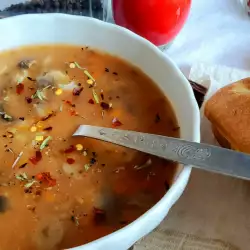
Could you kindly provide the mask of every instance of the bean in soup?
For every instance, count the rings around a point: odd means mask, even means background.
[[[72,135],[79,125],[85,124],[118,128],[170,136],[179,138],[179,128],[172,107],[167,99],[150,78],[137,68],[118,58],[86,47],[82,48],[64,45],[42,46],[26,47],[2,53],[0,63],[0,160],[0,232],[1,236],[0,249],[17,249],[21,250],[34,249],[43,249],[50,250],[63,249],[81,245],[116,231],[138,218],[162,198],[172,181],[177,169],[176,164],[129,149],[88,138],[73,138]]]

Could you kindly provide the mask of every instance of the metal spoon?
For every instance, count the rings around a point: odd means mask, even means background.
[[[83,136],[98,139],[133,149],[153,155],[166,159],[178,162],[187,165],[191,165],[194,167],[209,171],[215,172],[243,179],[250,179],[250,155],[243,153],[218,147],[201,143],[187,141],[180,139],[157,135],[131,131],[122,130],[85,125],[81,125],[73,135],[74,136]]]

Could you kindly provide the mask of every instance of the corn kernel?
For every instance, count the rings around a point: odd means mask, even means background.
[[[79,151],[83,150],[83,145],[81,144],[77,144],[76,147],[77,151]]]
[[[31,132],[36,132],[37,131],[37,127],[36,126],[32,126],[30,129]]]
[[[71,67],[72,69],[76,67],[75,63],[71,62],[69,65],[70,69]]]
[[[92,79],[88,79],[87,82],[89,85],[93,85],[93,83],[94,83]]]
[[[36,141],[43,141],[44,140],[44,136],[42,135],[37,135],[35,138]]]
[[[57,96],[61,95],[63,91],[62,92],[62,88],[61,90],[60,88],[56,90],[55,93]]]

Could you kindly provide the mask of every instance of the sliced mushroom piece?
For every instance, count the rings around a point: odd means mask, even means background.
[[[35,243],[37,247],[37,249],[41,250],[45,249],[48,250],[57,249],[56,247],[59,245],[63,238],[64,234],[64,230],[63,223],[58,219],[52,217],[50,218],[44,218],[40,223],[39,228],[34,238]]]
[[[54,80],[52,76],[45,75],[43,76],[37,77],[37,85],[38,89],[42,89],[48,86],[54,86]]]
[[[94,203],[94,207],[93,211],[94,215],[93,219],[96,224],[101,224],[105,223],[106,224],[113,225],[117,223],[121,218],[122,217],[122,213],[121,213],[124,202],[126,202],[123,197],[114,193],[111,188],[106,185],[107,186],[103,186],[96,198]]]
[[[61,84],[67,84],[71,81],[70,80],[69,76],[65,74],[60,71],[56,70],[51,70],[53,71],[48,72],[44,75],[43,76],[39,76],[36,80],[37,80],[37,84],[39,89],[44,88],[50,85],[53,86]]]
[[[7,122],[10,122],[14,120],[14,118],[10,115],[5,112],[3,103],[0,103],[0,116],[2,119],[3,120]]]
[[[25,60],[21,60],[17,65],[18,68],[23,69],[29,69],[32,65],[36,63],[36,61],[31,59],[23,59]]]
[[[9,201],[7,197],[5,196],[0,195],[0,214],[6,212],[9,208]]]

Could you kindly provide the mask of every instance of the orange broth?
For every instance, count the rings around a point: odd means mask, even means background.
[[[38,250],[42,249],[51,250],[68,248],[84,244],[116,231],[138,218],[161,199],[171,184],[177,169],[176,164],[126,148],[82,137],[73,138],[72,135],[79,125],[86,124],[152,133],[175,137],[179,137],[179,127],[173,110],[168,100],[149,77],[140,70],[122,59],[85,47],[78,47],[65,45],[25,47],[0,54],[0,116],[0,160],[0,249]]]

